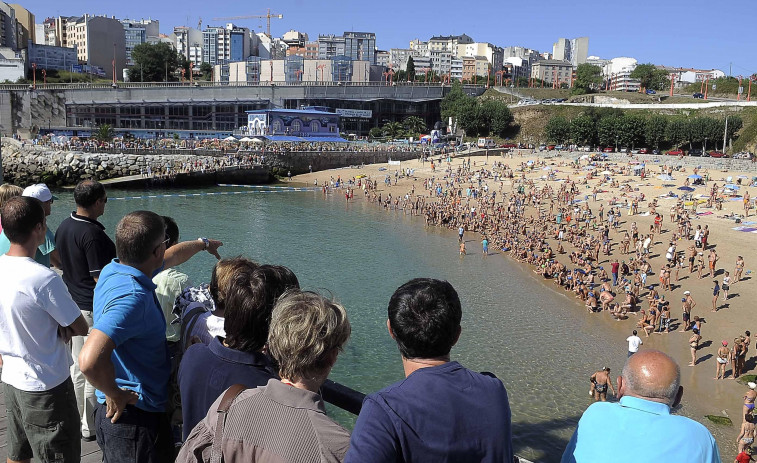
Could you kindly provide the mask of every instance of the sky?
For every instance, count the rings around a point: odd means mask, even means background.
[[[473,1],[449,0],[343,0],[233,1],[182,0],[109,2],[100,0],[35,0],[21,4],[35,14],[38,24],[45,16],[100,14],[132,19],[150,18],[159,20],[162,33],[170,34],[174,26],[196,26],[201,17],[203,25],[224,25],[225,21],[212,18],[265,14],[268,7],[285,17],[271,20],[272,35],[279,37],[291,29],[307,33],[312,41],[320,34],[341,34],[346,31],[375,32],[379,49],[406,48],[411,39],[427,40],[434,35],[456,35],[465,33],[478,42],[490,42],[498,46],[521,46],[549,52],[558,38],[589,37],[589,54],[607,59],[622,56],[635,58],[641,63],[704,69],[718,69],[736,76],[757,74],[757,39],[754,33],[757,16],[751,0],[634,0],[629,2],[613,0],[523,0],[515,2],[508,0]],[[265,19],[232,20],[238,26],[251,28],[257,32],[265,30]]]

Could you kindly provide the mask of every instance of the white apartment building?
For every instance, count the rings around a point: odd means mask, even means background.
[[[173,28],[173,42],[178,54],[182,55],[190,61],[195,63],[195,68],[198,68],[202,60],[202,46],[203,38],[202,31],[195,28],[184,26],[178,26]],[[193,47],[200,50],[197,56],[197,52],[193,53],[190,51]],[[196,58],[197,60],[191,59]]]
[[[431,38],[428,42],[428,49],[430,53],[448,53],[454,58],[458,58],[458,47],[462,44],[473,44],[473,39],[465,34],[456,36],[436,36]]]
[[[65,24],[65,32],[61,39],[61,46],[76,48],[79,62],[92,66],[96,66],[104,69],[106,77],[113,78],[113,61],[115,60],[116,76],[121,76],[126,66],[125,32],[121,22],[113,17],[86,15],[76,18],[57,18],[56,25],[60,24],[61,30]]]
[[[552,59],[557,60],[563,60],[568,61],[575,67],[586,62],[588,54],[589,41],[589,37],[580,37],[578,38],[570,39],[560,38],[553,46]]]
[[[504,52],[502,48],[489,43],[483,43],[476,42],[468,44],[459,44],[458,47],[457,57],[471,57],[484,56],[492,67],[493,72],[501,70],[503,65],[504,57]]]

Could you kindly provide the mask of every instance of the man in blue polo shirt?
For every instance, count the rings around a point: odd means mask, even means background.
[[[680,385],[680,369],[674,360],[664,353],[654,350],[646,350],[629,357],[617,382],[619,403],[596,402],[585,411],[562,457],[562,463],[596,462],[610,458],[614,462],[653,462],[676,461],[696,463],[711,463],[720,462],[719,450],[713,437],[703,425],[688,418],[671,414],[670,409],[678,404],[683,394],[683,389]]]
[[[219,258],[217,250],[223,243],[204,238],[177,244],[166,252],[165,225],[160,215],[147,211],[136,211],[125,216],[116,227],[116,249],[118,257],[101,271],[94,293],[94,326],[79,356],[81,370],[97,391],[98,404],[95,414],[95,421],[97,441],[103,452],[104,460],[111,463],[126,462],[155,463],[173,461],[173,442],[166,410],[168,381],[171,369],[165,333],[166,323],[155,293],[156,286],[151,279],[161,269],[181,264],[203,249]]]
[[[507,393],[501,381],[492,375],[475,373],[450,359],[450,352],[461,332],[462,310],[458,295],[449,282],[430,279],[414,279],[398,288],[390,299],[388,311],[388,330],[399,346],[406,378],[366,398],[354,428],[345,462],[365,463],[376,462],[512,462],[511,415]]]

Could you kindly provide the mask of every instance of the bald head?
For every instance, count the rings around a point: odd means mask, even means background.
[[[664,353],[654,350],[645,350],[632,355],[627,361],[622,372],[623,390],[622,395],[633,396],[674,406],[677,401],[680,387],[680,368],[672,358]]]

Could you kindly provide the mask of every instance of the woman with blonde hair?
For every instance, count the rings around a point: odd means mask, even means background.
[[[280,461],[343,461],[349,444],[349,433],[327,416],[319,390],[327,378],[351,332],[350,324],[345,309],[339,304],[313,292],[290,290],[283,294],[274,307],[268,337],[268,351],[278,364],[280,379],[270,379],[267,385],[247,390],[241,385],[233,385],[211,406],[207,415],[192,431],[176,459],[177,463],[224,461],[228,463],[247,461],[267,462]]]

